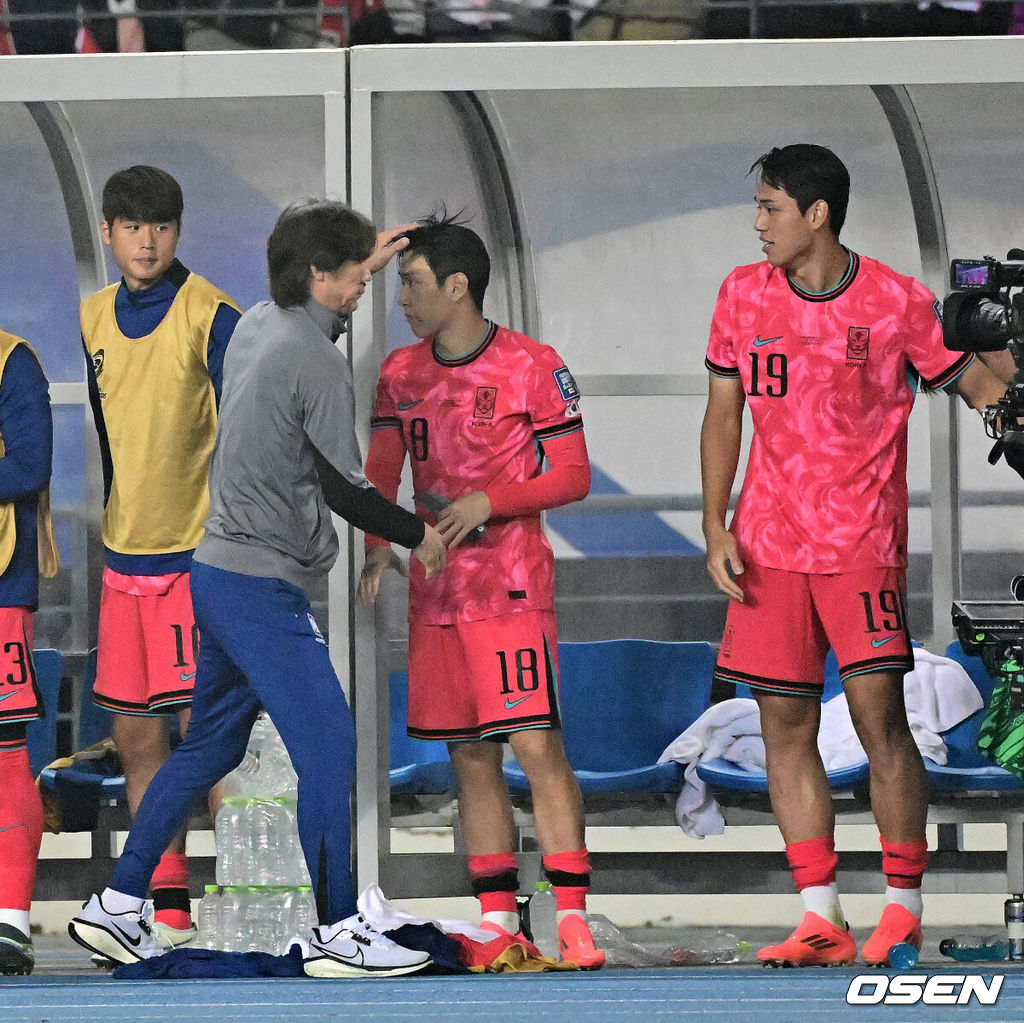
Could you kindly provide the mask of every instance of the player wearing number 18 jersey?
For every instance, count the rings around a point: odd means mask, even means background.
[[[515,896],[518,879],[513,843],[511,806],[501,771],[501,741],[508,741],[531,783],[545,868],[555,888],[562,958],[593,969],[605,960],[593,945],[584,914],[589,875],[580,794],[561,742],[552,550],[541,529],[540,511],[586,496],[590,473],[576,384],[555,349],[484,319],[481,308],[490,263],[480,238],[462,224],[431,218],[410,234],[410,246],[400,257],[401,307],[420,342],[394,352],[382,363],[366,474],[386,496],[395,498],[405,457],[409,457],[417,503],[424,509],[441,510],[436,524],[449,549],[446,571],[429,580],[413,565],[409,601],[409,735],[448,740],[457,780],[460,812],[472,879],[486,926],[513,933],[518,930]],[[369,537],[367,561],[360,583],[360,599],[374,599],[382,570],[402,565],[387,547]]]
[[[830,790],[817,745],[824,660],[830,646],[834,648],[852,719],[870,763],[872,809],[879,828],[887,887],[883,917],[861,952],[867,963],[883,964],[891,945],[907,940],[921,947],[921,877],[927,863],[925,774],[904,709],[902,676],[914,665],[904,607],[907,546],[907,424],[919,376],[933,388],[952,388],[979,409],[1002,395],[1004,387],[980,361],[944,349],[936,299],[924,286],[844,247],[838,240],[849,198],[849,174],[840,160],[823,146],[795,145],[773,150],[754,163],[759,173],[756,226],[767,262],[734,270],[721,287],[707,351],[710,393],[700,440],[708,569],[719,589],[731,597],[715,676],[751,686],[759,705],[771,799],[805,911],[804,920],[787,941],[758,953],[767,964],[826,965],[852,962],[857,952],[838,901]],[[738,464],[745,403],[754,422],[748,465],[735,515],[726,529],[727,504]]]

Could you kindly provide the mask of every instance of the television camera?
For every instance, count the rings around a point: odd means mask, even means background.
[[[943,302],[943,335],[945,347],[955,351],[988,352],[1009,350],[1017,371],[1003,398],[983,411],[986,433],[996,441],[988,458],[993,465],[1002,455],[1014,470],[1024,477],[1024,430],[1019,421],[1024,418],[1024,290],[1024,249],[1015,248],[1008,251],[1006,263],[987,255],[979,259],[952,259],[950,267],[950,292]]]

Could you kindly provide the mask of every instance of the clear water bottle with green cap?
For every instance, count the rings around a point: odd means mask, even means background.
[[[681,945],[670,950],[669,961],[674,965],[722,965],[740,962],[751,950],[750,943],[725,930],[717,929],[706,933],[695,933],[690,940],[684,941]]]
[[[528,922],[533,942],[542,955],[557,959],[559,955],[556,909],[556,900],[550,882],[538,881],[535,885],[535,892],[531,895],[528,906]]]

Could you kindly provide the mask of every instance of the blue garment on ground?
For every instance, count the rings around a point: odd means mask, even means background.
[[[113,972],[113,978],[131,980],[204,978],[261,977],[291,977],[304,975],[301,947],[293,944],[285,957],[259,952],[227,952],[187,947],[174,949],[153,958],[119,966]]]
[[[437,974],[463,974],[472,972],[461,960],[459,955],[461,947],[460,943],[432,924],[406,924],[397,929],[386,931],[385,935],[405,948],[429,953],[433,961],[432,966],[421,972]]]
[[[355,773],[356,738],[352,717],[304,591],[284,580],[238,574],[195,561],[191,573],[191,591],[197,624],[202,635],[189,729],[148,788],[109,886],[117,891],[144,899],[155,866],[197,799],[242,761],[253,724],[262,705],[272,717],[298,775],[298,831],[323,923],[335,923],[358,912],[351,874],[350,795]],[[327,886],[320,887],[323,867]]]

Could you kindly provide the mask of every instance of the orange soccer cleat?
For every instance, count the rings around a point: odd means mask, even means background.
[[[605,953],[595,946],[592,934],[585,919],[576,913],[569,913],[558,924],[559,947],[563,961],[574,963],[582,970],[597,970],[606,962]]]
[[[766,965],[792,967],[849,965],[854,963],[857,953],[856,944],[847,927],[844,931],[817,914],[808,911],[795,931],[781,944],[762,948],[758,953],[758,959]]]
[[[921,921],[903,906],[897,903],[887,903],[884,909],[879,923],[862,948],[862,958],[865,963],[874,966],[889,966],[888,953],[892,946],[901,943],[908,943],[920,952],[922,944]]]

